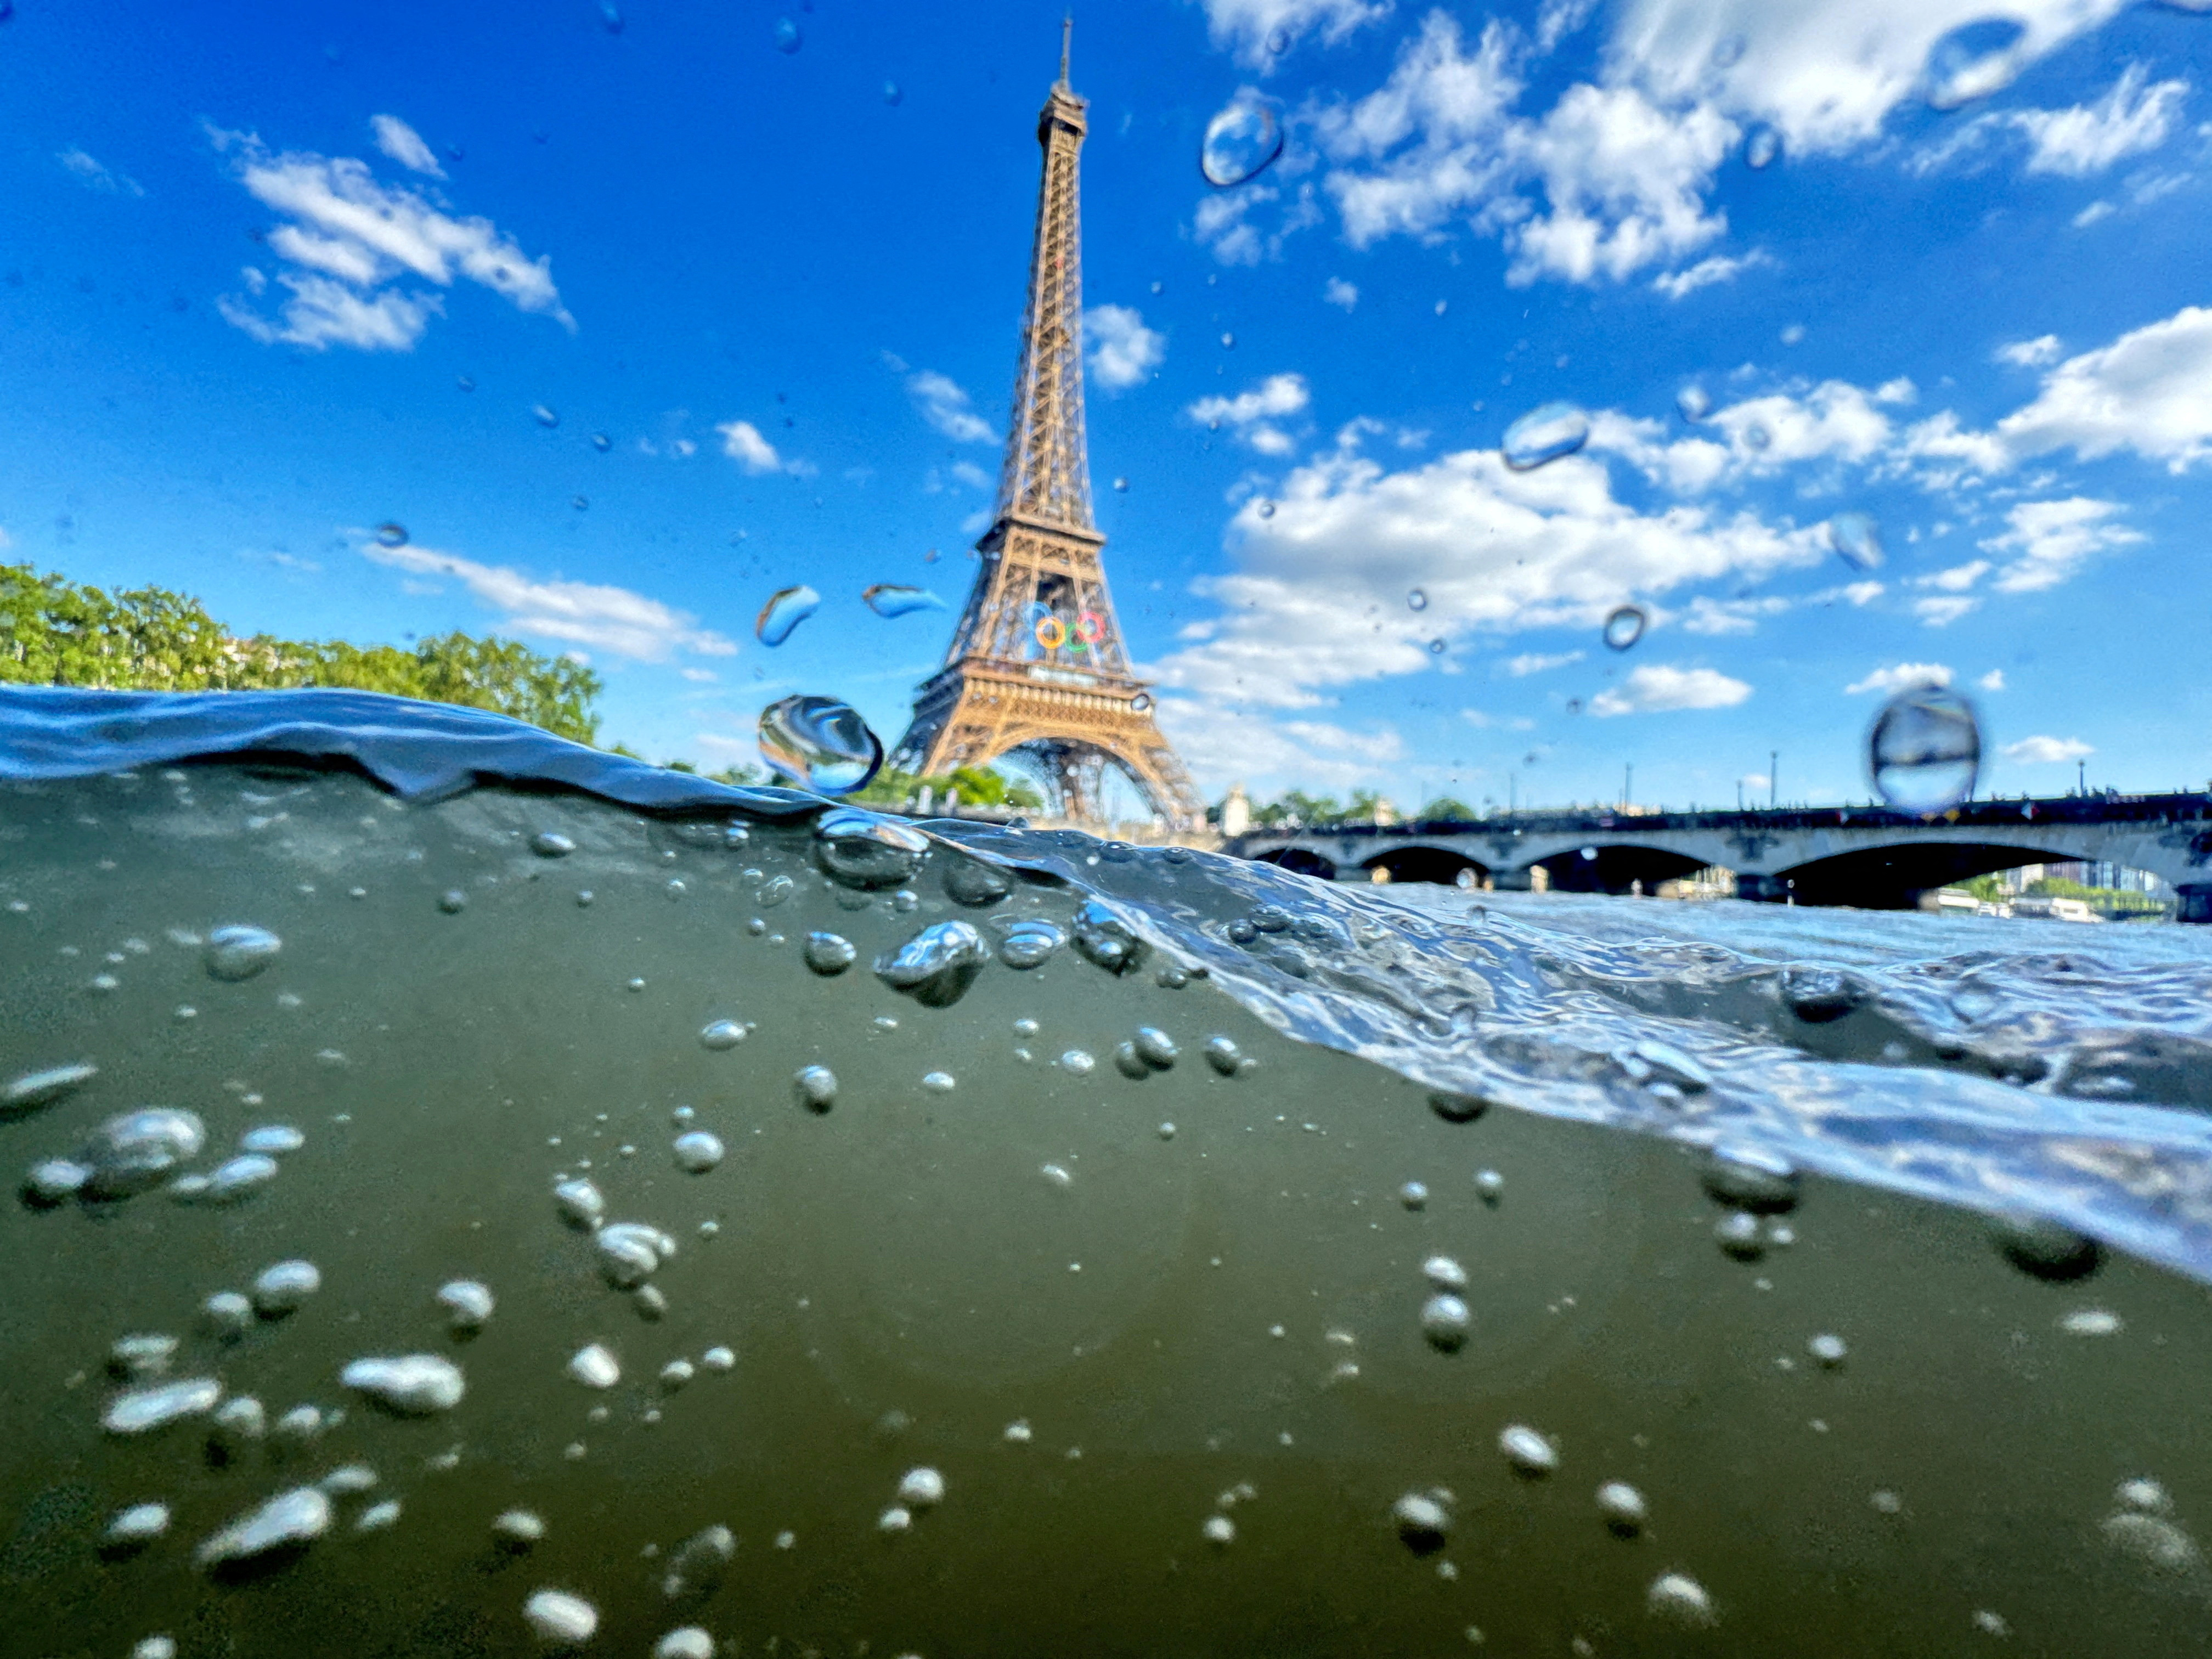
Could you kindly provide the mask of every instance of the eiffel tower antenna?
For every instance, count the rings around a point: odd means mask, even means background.
[[[1066,817],[1097,821],[1105,769],[1121,770],[1171,828],[1194,828],[1203,810],[1183,766],[1156,723],[1149,684],[1132,676],[1099,556],[1106,539],[1093,524],[1084,410],[1078,159],[1088,109],[1066,81],[1072,17],[1063,21],[1060,80],[1050,89],[1036,128],[1043,163],[1018,363],[993,525],[975,545],[981,562],[941,669],[917,690],[913,721],[892,755],[894,766],[933,776],[1016,754],[1041,773]]]

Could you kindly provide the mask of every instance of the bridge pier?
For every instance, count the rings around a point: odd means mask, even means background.
[[[1526,892],[1535,890],[1534,866],[1517,869],[1499,868],[1492,872],[1492,890],[1499,891]]]
[[[2179,884],[2175,889],[2179,901],[2174,919],[2180,923],[2212,923],[2212,884],[2191,883]]]
[[[1784,878],[1749,872],[1738,872],[1735,878],[1735,896],[1740,899],[1755,902],[1786,903],[1791,901],[1793,884]]]

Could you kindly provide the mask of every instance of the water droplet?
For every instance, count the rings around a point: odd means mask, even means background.
[[[1009,925],[1001,939],[998,951],[1000,958],[1006,966],[1018,969],[1035,969],[1066,944],[1066,936],[1057,926],[1041,920],[1025,920]]]
[[[526,1601],[522,1616],[538,1638],[550,1645],[576,1646],[589,1641],[598,1630],[599,1614],[592,1604],[572,1594],[548,1589],[536,1591]]]
[[[793,54],[799,51],[803,44],[803,36],[799,25],[788,16],[779,19],[774,27],[772,38],[776,50],[787,55]]]
[[[883,100],[887,106],[897,106],[902,100],[902,91],[896,82],[887,81],[883,84],[882,93]]]
[[[919,587],[893,584],[876,584],[864,589],[862,597],[865,604],[878,615],[888,618],[896,618],[923,611],[945,609],[944,604],[933,592]]]
[[[1705,1193],[1716,1201],[1735,1209],[1760,1214],[1784,1214],[1795,1208],[1800,1198],[1800,1176],[1796,1168],[1778,1154],[1763,1148],[1726,1145],[1715,1147],[1700,1168],[1700,1181]]]
[[[246,924],[219,927],[210,934],[204,955],[204,964],[209,975],[222,981],[240,981],[255,976],[270,965],[282,948],[281,939],[270,931]]]
[[[1455,1293],[1463,1291],[1468,1285],[1468,1276],[1462,1267],[1453,1258],[1440,1254],[1430,1257],[1424,1262],[1422,1270],[1425,1279],[1437,1291]]]
[[[1392,1517],[1401,1538],[1417,1555],[1426,1555],[1442,1547],[1451,1520],[1447,1509],[1432,1497],[1419,1493],[1407,1493],[1392,1504]]]
[[[678,1167],[689,1173],[698,1174],[708,1172],[716,1167],[725,1158],[725,1146],[720,1138],[707,1131],[694,1130],[679,1136],[673,1141],[672,1151]]]
[[[1599,1486],[1595,1498],[1598,1511],[1610,1530],[1622,1536],[1634,1535],[1648,1522],[1648,1507],[1641,1493],[1632,1485],[1612,1480]]]
[[[489,1288],[474,1280],[453,1280],[442,1286],[436,1293],[435,1302],[447,1311],[449,1328],[457,1334],[466,1335],[479,1331],[492,1316],[495,1302]]]
[[[1931,107],[1947,112],[1991,94],[2009,84],[2029,59],[2023,45],[2026,30],[2021,22],[2008,17],[1987,17],[1950,30],[1930,46],[1923,75],[1923,96]]]
[[[930,847],[928,837],[907,824],[881,815],[849,807],[833,810],[818,818],[813,831],[814,854],[820,867],[841,885],[863,890],[899,886],[912,878]]]
[[[1717,1623],[1717,1615],[1708,1592],[1695,1580],[1678,1573],[1668,1573],[1655,1580],[1647,1592],[1647,1607],[1654,1617],[1689,1628],[1707,1628]]]
[[[125,1391],[112,1398],[102,1416],[102,1425],[108,1433],[118,1436],[132,1436],[149,1432],[190,1416],[204,1414],[213,1409],[222,1396],[222,1384],[212,1378],[192,1378],[173,1381]]]
[[[559,426],[560,417],[557,412],[546,404],[541,403],[534,406],[532,412],[534,418],[540,426],[550,429]]]
[[[612,1388],[621,1380],[620,1365],[614,1355],[602,1345],[594,1343],[585,1346],[571,1357],[567,1368],[571,1376],[586,1386],[602,1390]]]
[[[1439,1293],[1427,1299],[1420,1311],[1420,1327],[1430,1344],[1442,1352],[1456,1352],[1467,1341],[1471,1322],[1467,1304],[1457,1296]]]
[[[1712,408],[1712,398],[1701,384],[1691,383],[1681,387],[1676,394],[1675,405],[1684,420],[1693,423],[1703,420]]]
[[[604,29],[611,34],[620,34],[624,25],[623,15],[613,0],[600,0],[599,9]]]
[[[945,1492],[945,1483],[940,1473],[933,1468],[918,1467],[911,1469],[901,1479],[897,1489],[897,1495],[902,1503],[916,1510],[927,1510],[942,1501]]]
[[[1531,1427],[1519,1424],[1508,1425],[1498,1436],[1498,1446],[1516,1473],[1530,1478],[1546,1477],[1556,1470],[1559,1461],[1557,1449],[1549,1439]]]
[[[1635,605],[1621,605],[1610,611],[1605,618],[1602,629],[1603,641],[1607,647],[1617,652],[1626,651],[1638,642],[1645,630],[1648,622],[1646,612]]]
[[[1116,476],[1112,482],[1112,489],[1118,493],[1126,493],[1130,486],[1126,477]]]
[[[282,1318],[295,1312],[321,1288],[320,1272],[309,1261],[296,1259],[280,1261],[264,1269],[252,1282],[251,1294],[255,1310],[264,1319]]]
[[[64,1098],[97,1074],[98,1068],[88,1062],[47,1068],[18,1076],[0,1091],[0,1119],[21,1116]]]
[[[1417,587],[1408,591],[1407,603],[1409,609],[1417,612],[1425,611],[1429,604],[1429,597],[1423,589]]]
[[[572,496],[570,504],[574,509],[580,512],[587,510],[590,505],[588,498],[580,495]]]
[[[1977,782],[1981,756],[1981,738],[1974,706],[1962,696],[1930,684],[1899,692],[1879,713],[1868,738],[1868,765],[1875,787],[1889,805],[1902,811],[1923,813],[1942,811],[1971,797]]]
[[[409,539],[409,533],[405,526],[395,521],[387,521],[378,526],[374,533],[376,541],[386,548],[397,548],[405,544]]]
[[[2056,1222],[2039,1217],[2025,1214],[1996,1218],[1990,1224],[1990,1236],[2002,1255],[2017,1267],[2033,1276],[2051,1282],[2069,1282],[2090,1276],[2102,1264],[2102,1248],[2096,1242]]]
[[[158,1501],[133,1504],[118,1512],[105,1531],[104,1539],[108,1547],[125,1551],[141,1548],[166,1534],[171,1520],[169,1506]]]
[[[476,388],[476,383],[471,377],[464,374],[456,376],[456,386],[464,392],[472,392]]]
[[[1431,654],[1441,655],[1446,648],[1445,641],[1440,637],[1428,641],[1427,648]]]
[[[785,642],[799,625],[815,614],[821,602],[819,594],[810,586],[801,584],[776,591],[769,599],[756,618],[756,637],[764,645],[775,647]]]
[[[981,936],[966,922],[947,921],[926,927],[892,952],[877,959],[873,971],[884,984],[913,997],[925,1007],[950,1007],[964,995],[990,957]]]
[[[1746,164],[1754,170],[1763,170],[1772,163],[1780,154],[1782,144],[1780,134],[1771,125],[1759,125],[1752,129],[1746,142],[1744,154]]]
[[[202,1543],[196,1556],[203,1568],[246,1562],[276,1553],[300,1550],[329,1528],[331,1511],[328,1496],[313,1487],[300,1487],[277,1495]]]
[[[835,1101],[838,1087],[837,1079],[829,1068],[817,1065],[812,1065],[801,1069],[794,1077],[794,1092],[799,1103],[812,1112],[822,1114],[829,1111]]]
[[[347,1364],[341,1374],[341,1382],[397,1415],[425,1416],[447,1410],[459,1404],[465,1394],[465,1380],[460,1369],[451,1361],[438,1355],[416,1354],[397,1357],[369,1357]]]
[[[865,787],[880,768],[884,756],[881,742],[856,712],[842,701],[827,696],[805,695],[785,697],[762,710],[757,735],[760,751],[773,770],[801,787],[834,795],[848,793]]]
[[[1853,570],[1869,571],[1883,566],[1885,556],[1877,520],[1869,514],[1854,511],[1837,514],[1828,521],[1827,529],[1831,545],[1840,558]]]
[[[1580,450],[1588,441],[1590,422],[1583,410],[1571,403],[1558,401],[1540,404],[1508,426],[1500,446],[1507,465],[1516,471],[1530,471]]]
[[[1764,452],[1771,446],[1771,435],[1763,422],[1753,422],[1742,429],[1741,440],[1746,447],[1753,452]]]
[[[1285,132],[1274,110],[1265,101],[1248,97],[1231,101],[1211,118],[1204,134],[1200,161],[1201,173],[1208,183],[1218,188],[1231,188],[1247,181],[1270,166],[1283,153]]]

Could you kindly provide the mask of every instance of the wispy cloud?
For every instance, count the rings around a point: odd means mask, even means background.
[[[1903,690],[1923,686],[1948,687],[1954,678],[1954,672],[1948,665],[1935,663],[1904,662],[1878,667],[1862,679],[1844,688],[1846,695],[1858,695],[1872,692],[1892,695]]]
[[[1548,654],[1534,653],[1522,653],[1497,664],[1498,671],[1510,677],[1521,678],[1567,665],[1583,660],[1587,653],[1580,649],[1565,653]]]
[[[370,124],[378,147],[386,155],[411,170],[439,179],[447,177],[431,147],[405,122],[390,114],[372,115]]]
[[[1743,271],[1773,263],[1763,251],[1755,249],[1741,257],[1718,255],[1709,257],[1682,270],[1662,274],[1653,281],[1653,289],[1671,301],[1679,301],[1703,288],[1732,281]]]
[[[1325,285],[1322,296],[1325,302],[1340,307],[1348,313],[1356,307],[1359,296],[1359,291],[1356,285],[1341,278],[1330,277]]]
[[[2002,746],[1999,752],[2008,760],[2021,763],[2039,764],[2069,763],[2085,758],[2097,752],[2094,746],[2078,738],[2058,738],[2045,735],[2034,735]]]
[[[1216,46],[1228,50],[1249,68],[1266,72],[1280,56],[1310,34],[1325,45],[1334,45],[1362,26],[1389,15],[1392,0],[1200,0],[1207,18],[1210,37]]]
[[[409,350],[444,305],[436,293],[391,286],[410,278],[447,289],[463,278],[497,293],[523,311],[550,316],[573,331],[574,320],[562,306],[545,256],[533,260],[487,218],[458,218],[412,187],[385,186],[360,160],[299,152],[271,153],[256,135],[209,127],[210,138],[250,194],[285,218],[266,238],[270,251],[294,268],[276,279],[293,296],[273,322],[235,295],[217,301],[225,319],[264,343],[288,343],[316,350],[337,343],[367,350]]]
[[[799,477],[812,476],[816,470],[809,462],[781,455],[753,423],[741,419],[719,424],[714,428],[723,439],[723,453],[738,462],[746,472],[760,475],[780,472]]]
[[[996,435],[988,422],[974,411],[969,393],[947,375],[924,369],[911,374],[905,384],[924,420],[940,434],[958,442],[996,442]]]
[[[1294,447],[1291,439],[1274,422],[1307,410],[1311,396],[1304,376],[1294,373],[1278,374],[1232,397],[1218,395],[1200,398],[1187,407],[1186,413],[1190,419],[1216,430],[1225,425],[1258,452],[1273,456],[1287,455]]]
[[[1707,667],[1686,668],[1666,665],[1647,665],[1632,671],[1620,684],[1600,692],[1589,705],[1590,712],[1600,718],[1635,714],[1712,709],[1737,706],[1751,696],[1752,685]]]
[[[489,565],[412,543],[389,549],[371,539],[360,550],[377,563],[418,576],[450,577],[461,582],[480,602],[501,613],[497,629],[596,647],[637,660],[659,663],[680,652],[720,657],[736,654],[738,646],[720,634],[698,627],[693,616],[628,589],[609,585],[535,579],[512,567]]]
[[[64,168],[88,187],[100,192],[140,198],[145,195],[143,188],[137,181],[104,165],[80,147],[72,147],[59,153],[55,158]]]

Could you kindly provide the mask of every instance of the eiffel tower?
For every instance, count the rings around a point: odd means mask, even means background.
[[[1067,25],[1064,24],[1060,71],[1038,119],[1043,165],[1019,362],[994,524],[975,545],[981,562],[941,669],[916,690],[912,722],[891,757],[894,766],[933,776],[1017,753],[1042,775],[1065,817],[1097,821],[1106,768],[1118,767],[1172,828],[1200,823],[1203,809],[1182,764],[1156,723],[1148,684],[1132,676],[1099,556],[1106,539],[1092,522],[1083,399],[1078,154],[1086,131],[1086,103],[1067,84]]]

